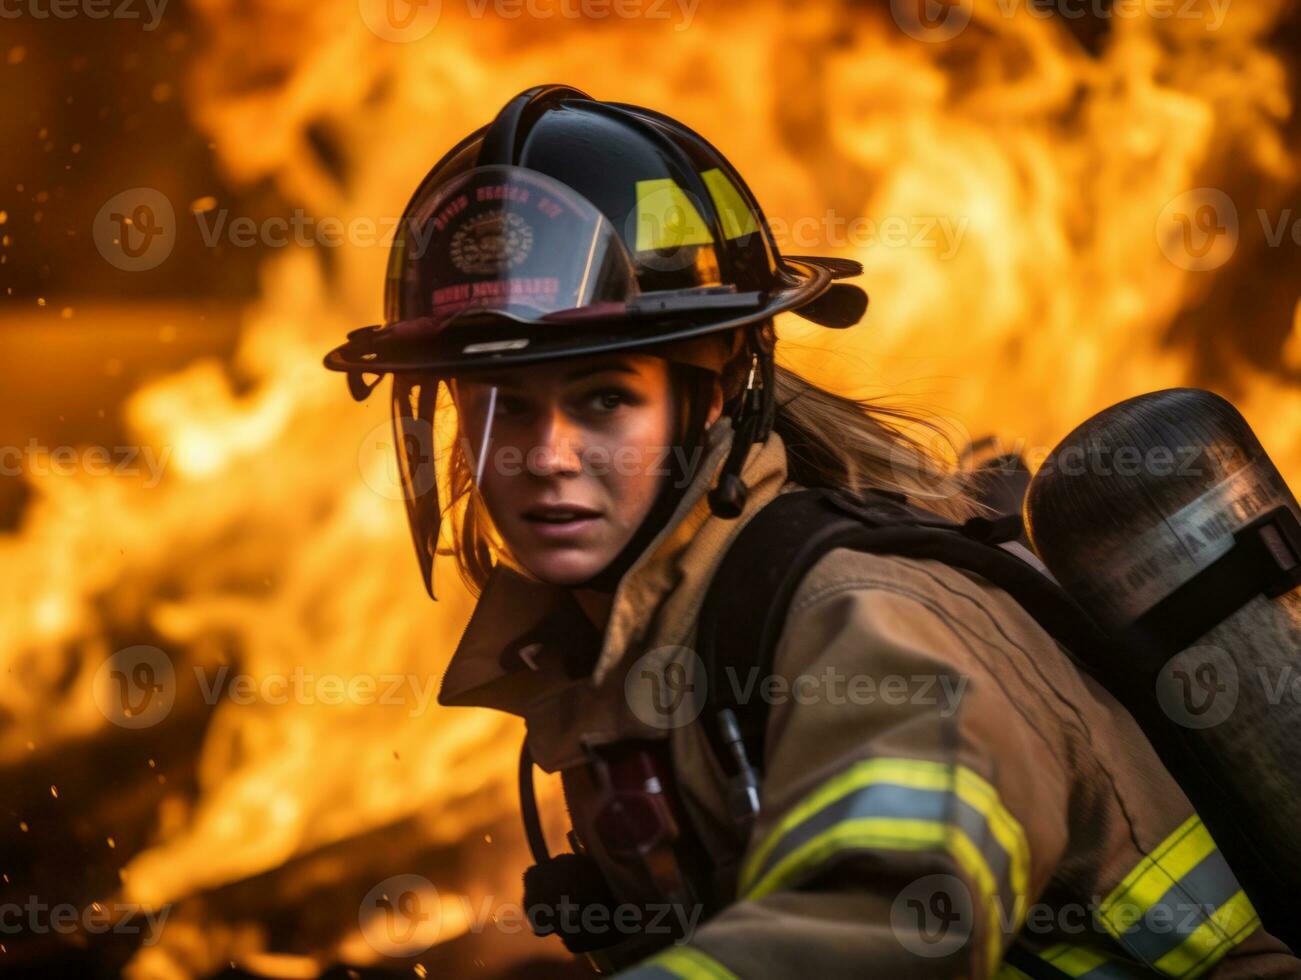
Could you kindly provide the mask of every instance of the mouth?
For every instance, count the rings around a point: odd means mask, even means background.
[[[577,535],[594,527],[600,515],[599,511],[578,505],[549,505],[528,510],[522,514],[523,519],[539,534],[549,539],[565,538]]]
[[[528,520],[549,523],[562,523],[573,520],[593,518],[599,516],[599,511],[578,504],[556,504],[535,507],[523,513],[523,517]]]

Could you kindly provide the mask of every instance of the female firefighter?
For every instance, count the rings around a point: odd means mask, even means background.
[[[440,703],[513,711],[528,723],[521,784],[534,865],[526,874],[526,908],[537,933],[556,933],[603,971],[633,978],[820,977],[1276,977],[1301,975],[1286,947],[1268,933],[1209,835],[1128,714],[1072,662],[1034,617],[1005,591],[944,561],[835,548],[819,558],[783,603],[769,671],[709,676],[696,645],[704,596],[731,544],[764,507],[805,487],[910,504],[939,519],[963,520],[979,510],[900,427],[905,414],[828,393],[775,364],[773,317],[788,310],[822,326],[849,327],[863,315],[867,297],[844,280],[861,270],[845,260],[780,255],[754,198],[733,167],[702,137],[663,114],[546,85],[523,92],[434,166],[412,199],[388,269],[384,324],[355,331],[326,360],[363,399],[385,374],[394,375],[392,406],[413,538],[430,595],[443,515],[451,515],[451,554],[480,600],[445,675]],[[533,766],[563,776],[573,853],[547,855],[530,791]],[[450,441],[445,494],[435,478],[435,439]],[[736,716],[763,719],[757,746]],[[732,596],[732,621],[745,623],[745,597]],[[454,406],[455,427],[434,422]]]

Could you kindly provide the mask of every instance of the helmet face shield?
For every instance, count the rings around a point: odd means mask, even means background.
[[[396,459],[398,483],[427,591],[434,597],[433,568],[439,541],[444,501],[440,496],[438,469],[444,457],[440,452],[440,442],[451,441],[453,418],[463,460],[468,467],[468,481],[473,492],[478,492],[488,456],[498,388],[491,386],[486,411],[473,418],[463,415],[455,394],[455,379],[443,379],[433,374],[403,373],[394,375],[392,405],[393,445]],[[440,383],[445,383],[453,411],[439,413]],[[450,494],[462,493],[466,488],[462,485],[450,487]]]
[[[386,327],[393,339],[437,341],[447,354],[473,354],[495,346],[508,350],[508,340],[493,337],[493,328],[540,324],[549,313],[627,303],[639,291],[634,266],[618,232],[601,212],[569,188],[552,178],[521,167],[491,166],[472,169],[433,189],[425,199],[414,202],[397,240],[389,272],[398,291],[404,318]]]
[[[433,597],[433,564],[438,544],[441,520],[437,473],[437,456],[434,418],[439,386],[438,377],[417,375],[395,375],[392,396],[393,436],[399,482],[416,551],[427,591]]]

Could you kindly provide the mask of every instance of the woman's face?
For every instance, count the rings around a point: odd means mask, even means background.
[[[650,510],[665,479],[676,427],[668,361],[641,353],[613,353],[526,366],[462,379],[452,384],[471,466],[479,465],[492,385],[498,386],[497,399],[479,488],[495,525],[515,558],[539,579],[558,585],[575,585],[600,571],[620,552]]]

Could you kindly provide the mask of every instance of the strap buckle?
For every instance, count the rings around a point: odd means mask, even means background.
[[[1264,565],[1266,578],[1262,592],[1270,598],[1277,598],[1291,591],[1301,584],[1301,521],[1290,507],[1283,505],[1263,515],[1234,534],[1236,547],[1254,536],[1263,547],[1262,553],[1275,564],[1274,568]]]

